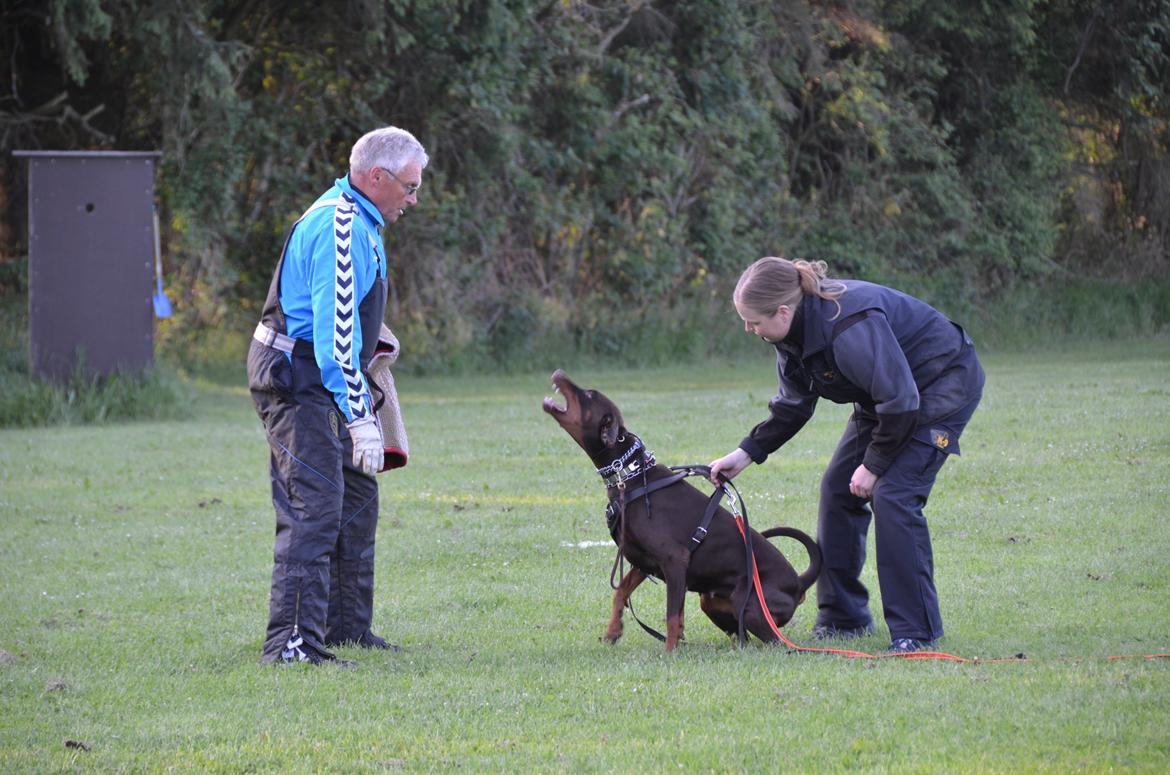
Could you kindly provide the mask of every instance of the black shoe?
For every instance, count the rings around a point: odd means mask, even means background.
[[[375,650],[385,650],[397,653],[401,650],[399,646],[388,642],[384,639],[368,630],[355,640],[327,641],[325,644],[332,648],[338,647],[342,648],[349,647],[354,647]]]
[[[874,624],[869,624],[851,628],[840,628],[831,624],[818,624],[813,627],[811,635],[814,640],[840,639],[853,639],[867,636],[874,633]]]
[[[357,643],[358,647],[379,650],[386,650],[396,654],[401,650],[399,646],[391,643],[367,630],[359,639]]]
[[[304,643],[303,638],[299,635],[293,635],[287,642],[285,647],[279,654],[262,660],[283,664],[307,663],[313,665],[317,665],[330,661],[336,661],[336,656],[330,652],[320,652]]]
[[[915,638],[895,638],[886,652],[888,654],[906,654],[924,651],[933,651],[936,647],[936,641],[913,639]]]

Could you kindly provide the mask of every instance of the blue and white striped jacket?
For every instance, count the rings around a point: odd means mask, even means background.
[[[348,422],[365,415],[371,408],[370,391],[361,370],[360,354],[367,339],[376,341],[378,330],[363,332],[357,309],[376,283],[386,278],[387,264],[381,232],[385,222],[375,205],[346,178],[336,179],[334,186],[319,198],[318,202],[338,200],[338,204],[310,209],[294,229],[286,249],[280,283],[280,305],[285,315],[287,334],[296,339],[311,341],[324,386],[329,391]]]

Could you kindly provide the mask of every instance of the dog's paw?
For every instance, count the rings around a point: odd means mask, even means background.
[[[615,630],[608,630],[604,635],[599,638],[600,641],[611,645],[616,644],[623,634],[623,630],[619,628]]]

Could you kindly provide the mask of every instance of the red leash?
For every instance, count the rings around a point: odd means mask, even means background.
[[[774,635],[791,650],[802,652],[829,653],[850,658],[873,659],[892,657],[907,659],[926,659],[962,662],[995,662],[1022,661],[1018,658],[987,660],[970,659],[942,652],[924,651],[876,655],[854,650],[810,647],[799,646],[784,636],[776,624],[767,605],[753,552],[751,556],[753,585],[765,619]],[[738,512],[734,514],[737,527],[746,543],[748,538],[745,532],[742,516]]]
[[[868,659],[897,658],[905,660],[934,660],[978,664],[1028,661],[1022,653],[1013,657],[991,659],[967,658],[940,651],[897,652],[876,655],[854,650],[800,646],[785,637],[776,624],[767,605],[753,549],[748,535],[745,530],[746,518],[736,503],[743,501],[728,479],[723,478],[720,489],[730,502],[730,510],[745,545],[750,562],[753,584],[757,598],[766,621],[774,635],[791,651],[832,654],[849,658]],[[672,467],[672,471],[683,473],[680,477],[660,482],[662,486],[672,484],[678,479],[693,475],[709,475],[710,467],[698,465]],[[1108,660],[1170,658],[1170,652],[1144,655],[1136,654],[1109,656]],[[666,638],[638,620],[642,628],[662,641]],[[740,636],[744,637],[742,616],[746,601],[740,609]],[[620,542],[614,568],[623,556]],[[712,504],[719,500],[719,489],[712,496]],[[707,523],[705,520],[700,529],[705,536]],[[622,511],[624,517],[624,487],[622,487]],[[633,612],[632,603],[628,599],[626,604]],[[650,491],[639,490],[648,498]],[[714,509],[709,506],[709,510],[713,515]],[[611,572],[611,586],[614,577]],[[701,538],[691,540],[699,542]]]
[[[765,618],[772,632],[786,646],[792,651],[835,654],[844,657],[865,659],[898,658],[906,660],[936,660],[978,664],[1027,661],[1023,655],[1007,658],[987,659],[967,658],[939,651],[923,651],[875,655],[864,652],[845,649],[819,648],[798,646],[783,635],[775,623],[766,602],[753,551],[751,559],[754,588]],[[1170,652],[1144,655],[1136,654],[1109,656],[1108,660],[1170,658]],[[737,512],[734,517],[742,537],[747,541],[742,516]]]
[[[752,579],[757,598],[766,621],[774,635],[791,650],[799,652],[827,653],[849,658],[868,659],[878,659],[891,657],[909,660],[941,660],[965,663],[1018,662],[1026,660],[1022,654],[1017,657],[985,660],[965,658],[944,652],[934,651],[899,652],[876,655],[854,650],[810,647],[799,646],[784,636],[775,622],[767,605],[758,571],[755,555],[750,539],[745,529],[746,519],[737,504],[743,498],[737,498],[729,490],[730,482],[725,480],[723,490],[729,500],[733,517],[747,548],[747,554],[750,560]]]

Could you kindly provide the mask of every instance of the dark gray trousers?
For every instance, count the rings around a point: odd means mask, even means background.
[[[946,452],[917,439],[909,442],[885,474],[878,479],[871,501],[860,500],[849,491],[850,476],[861,463],[876,423],[874,418],[855,411],[822,478],[817,539],[825,562],[817,583],[818,623],[849,630],[873,624],[868,605],[868,591],[859,578],[865,561],[868,527],[874,521],[878,581],[882,596],[883,612],[892,639],[907,638],[934,640],[944,635],[935,582],[932,549],[926,518],[923,513],[939,470],[948,456]],[[945,428],[956,442],[978,404],[977,399],[951,417],[931,427]]]
[[[375,480],[352,467],[352,443],[331,394],[321,385],[320,373],[312,357],[295,356],[291,364],[291,390],[252,388],[252,395],[269,440],[271,491],[276,514],[276,527],[269,617],[262,661],[278,660],[292,639],[303,638],[302,650],[319,658],[332,658],[328,647],[350,641],[359,641],[370,629],[373,599],[375,536],[378,514],[378,489]],[[264,347],[253,342],[252,349]]]

